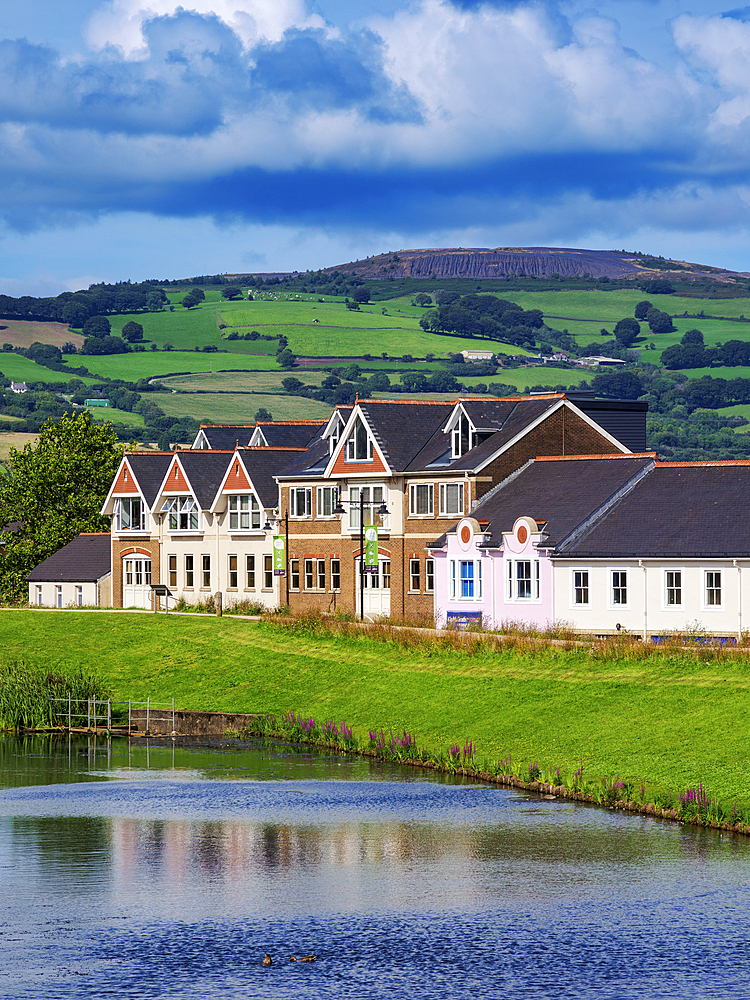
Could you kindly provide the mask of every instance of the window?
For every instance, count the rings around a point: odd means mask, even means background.
[[[229,497],[229,531],[259,529],[261,525],[261,510],[257,497],[252,494],[234,495]]]
[[[168,584],[170,588],[177,588],[177,557],[174,553],[168,556]]]
[[[304,561],[305,575],[305,589],[310,590],[314,589],[314,562],[311,558]]]
[[[151,585],[151,559],[130,558],[125,560],[124,572],[125,586],[135,586],[139,587]]]
[[[330,568],[331,566],[331,589],[337,591],[341,589],[340,560],[338,559],[331,559]]]
[[[425,592],[429,593],[434,592],[434,559],[425,559]]]
[[[335,449],[341,434],[341,422],[337,419],[329,437],[329,454],[332,455]]]
[[[721,577],[722,575],[720,571],[705,571],[705,605],[707,608],[714,607],[721,607],[722,603],[722,586]]]
[[[682,575],[681,571],[666,571],[665,575],[666,589],[666,603],[667,607],[682,607]]]
[[[373,455],[373,449],[372,440],[370,439],[365,426],[361,419],[357,417],[354,427],[346,443],[346,461],[364,461],[372,459]]]
[[[384,560],[380,562],[380,568],[382,573],[383,583],[383,589],[390,589],[391,579],[391,565],[390,560]]]
[[[290,590],[300,590],[300,563],[299,559],[292,559],[290,562]]]
[[[385,486],[374,486],[350,487],[349,494],[349,525],[351,529],[358,529],[360,513],[359,505],[361,493],[364,500],[364,525],[373,525],[387,527],[389,515],[381,515],[377,513],[378,509],[385,500],[386,496]]]
[[[193,555],[185,555],[185,584],[186,588],[193,588],[194,584],[194,559]]]
[[[611,601],[613,606],[626,606],[628,603],[628,592],[627,571],[612,571],[611,576]]]
[[[517,601],[540,600],[540,565],[538,560],[509,560],[507,562],[507,599],[511,601]]]
[[[273,574],[273,555],[264,555],[264,589],[268,590],[272,590],[274,581]]]
[[[238,589],[238,560],[236,555],[228,555],[228,587],[231,589]]]
[[[256,585],[255,570],[255,555],[246,555],[246,588],[249,589],[254,590]]]
[[[410,515],[415,516],[432,516],[434,513],[434,492],[432,484],[412,484],[410,487]]]
[[[410,591],[420,591],[420,561],[418,558],[410,559]]]
[[[440,484],[440,516],[451,516],[463,514],[463,497],[464,493],[463,482],[459,483],[448,483]]]
[[[289,512],[290,516],[299,518],[312,516],[312,487],[299,487],[297,488],[291,488],[289,492]]]
[[[334,509],[338,501],[338,488],[334,486],[317,487],[317,517],[332,517]]]
[[[531,560],[521,560],[516,562],[516,595],[519,600],[530,599],[532,595]]]
[[[192,496],[187,497],[166,497],[161,509],[162,513],[168,513],[169,517],[168,522],[170,532],[179,531],[199,531],[199,507]]]
[[[573,603],[576,605],[589,605],[589,572],[582,570],[573,572]]]
[[[63,607],[63,589],[61,585],[56,585],[56,605],[59,609]]]
[[[211,559],[210,555],[203,554],[201,558],[202,560],[202,588],[211,588]]]
[[[41,585],[36,585],[36,605],[41,606],[43,602],[43,598],[42,593],[43,589]]]
[[[114,509],[114,515],[116,531],[120,532],[138,530],[145,530],[145,508],[141,498],[124,498],[115,500]]]
[[[79,607],[83,606],[83,589],[82,585],[76,585],[76,603]]]
[[[452,458],[458,458],[469,449],[470,427],[469,422],[465,414],[461,413],[452,431]]]
[[[461,560],[460,563],[460,598],[474,598],[474,561]]]

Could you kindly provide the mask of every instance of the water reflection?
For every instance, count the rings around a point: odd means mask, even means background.
[[[0,852],[0,997],[119,997],[129,998],[246,996],[427,997],[732,997],[742,995],[750,972],[750,952],[742,920],[750,899],[750,850],[742,839],[554,801],[531,800],[500,789],[447,782],[437,776],[398,770],[280,747],[246,746],[223,740],[212,746],[136,746],[56,741],[1,741]],[[307,951],[321,956],[308,968],[287,958]],[[265,950],[276,958],[270,970],[259,965]]]

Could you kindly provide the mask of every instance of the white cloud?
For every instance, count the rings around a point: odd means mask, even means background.
[[[92,47],[100,49],[110,46],[119,48],[129,57],[147,58],[148,52],[142,29],[144,22],[155,17],[171,15],[183,10],[195,11],[200,14],[215,15],[231,27],[247,48],[262,40],[278,41],[289,28],[323,27],[325,22],[320,16],[308,14],[303,0],[187,0],[184,4],[169,0],[111,0],[93,14],[88,24],[87,39]]]

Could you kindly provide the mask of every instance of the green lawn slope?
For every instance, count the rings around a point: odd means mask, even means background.
[[[710,793],[730,803],[750,804],[750,660],[729,655],[707,663],[679,652],[640,659],[595,657],[589,650],[488,653],[472,656],[451,649],[427,655],[389,643],[317,634],[290,634],[288,629],[229,618],[44,611],[0,612],[0,639],[6,658],[24,657],[52,668],[59,663],[98,670],[117,699],[169,701],[173,696],[179,709],[251,712],[300,711],[320,721],[345,719],[362,738],[372,726],[410,731],[420,743],[438,751],[469,738],[476,743],[479,762],[507,757],[570,773],[582,763],[587,778],[618,775],[673,794],[702,782]]]

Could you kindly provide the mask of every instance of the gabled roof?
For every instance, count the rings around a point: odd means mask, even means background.
[[[589,456],[564,458],[551,457],[532,460],[488,493],[470,514],[478,520],[488,522],[488,545],[493,546],[501,545],[503,533],[511,531],[518,517],[529,516],[545,524],[545,548],[553,548],[570,536],[572,532],[622,491],[635,484],[641,474],[655,466],[655,454],[650,453],[638,455]],[[443,547],[445,539],[445,534],[432,545],[436,548]]]
[[[299,479],[320,477],[329,463],[330,455],[328,436],[333,425],[340,422],[345,426],[349,419],[354,408],[350,405],[338,405],[327,422],[319,428],[315,435],[309,442],[305,452],[297,458],[293,458],[285,469],[279,473],[279,477]]]
[[[210,509],[223,480],[234,452],[211,450],[187,450],[174,453],[174,460],[182,469],[188,485],[201,509],[206,511]],[[162,481],[162,492],[169,493],[169,484]]]
[[[635,557],[642,558],[695,558],[748,557],[750,553],[750,528],[746,517],[747,499],[750,494],[750,462],[657,463],[651,472],[609,510],[569,543],[560,547],[558,555],[579,558]]]
[[[109,533],[93,533],[80,535],[34,568],[25,578],[30,582],[70,582],[77,583],[96,582],[111,572],[111,537]]]
[[[328,419],[324,420],[276,421],[259,421],[249,443],[253,446],[280,447],[305,447],[318,432],[328,424]]]
[[[165,452],[154,453],[140,452],[125,453],[124,459],[130,467],[134,475],[142,496],[148,507],[152,508],[162,482],[172,461],[173,453]]]
[[[255,424],[248,424],[244,425],[200,425],[200,429],[192,446],[192,450],[199,450],[197,443],[202,435],[208,443],[210,450],[232,450],[238,446],[242,447],[248,444],[255,429]]]
[[[279,490],[275,477],[285,471],[289,464],[306,455],[306,450],[302,448],[284,448],[255,447],[251,448],[238,449],[237,453],[240,457],[255,490],[264,508],[273,509],[279,504]]]
[[[405,471],[424,446],[442,427],[454,405],[453,401],[394,401],[364,399],[357,403],[386,462],[394,474]]]

